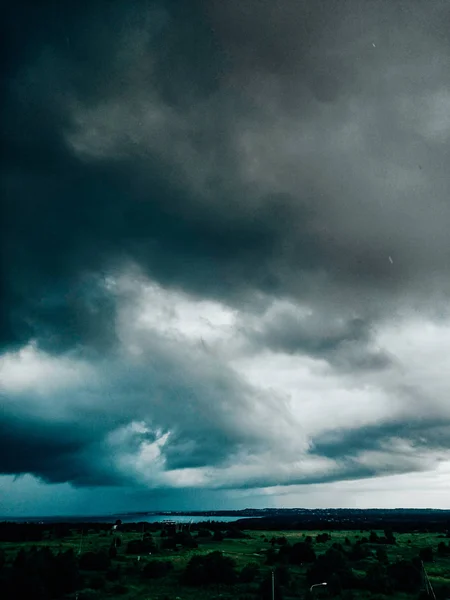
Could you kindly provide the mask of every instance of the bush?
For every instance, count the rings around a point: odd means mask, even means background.
[[[377,548],[376,553],[376,557],[379,562],[383,563],[387,563],[388,561],[388,557],[387,553],[385,549],[381,547],[382,548]]]
[[[201,585],[213,583],[219,583],[230,584],[235,583],[237,578],[234,561],[229,557],[225,557],[221,552],[217,551],[201,556],[199,555],[192,557],[187,566],[184,573],[184,582],[190,585]]]
[[[274,548],[270,548],[266,553],[266,564],[268,565],[272,565],[276,562],[277,558],[277,553],[275,549]]]
[[[102,575],[97,573],[97,574],[92,575],[89,579],[88,584],[89,588],[90,588],[94,590],[103,590],[105,586],[106,582],[103,576]]]
[[[213,535],[211,533],[208,529],[202,528],[198,531],[197,537],[202,538],[209,538]]]
[[[306,542],[299,542],[295,544],[291,547],[290,556],[290,560],[291,564],[300,564],[304,562],[314,562],[316,559],[316,555],[311,545],[305,541]]]
[[[287,538],[284,536],[283,536],[275,539],[275,543],[278,545],[283,546],[287,544],[288,542]]]
[[[127,543],[127,554],[133,554],[138,555],[147,554],[150,552],[155,552],[157,549],[155,543],[151,537],[143,540],[133,540]]]
[[[118,583],[111,588],[111,592],[115,595],[122,595],[127,593],[128,592],[128,588],[126,585],[119,583]]]
[[[443,542],[440,542],[438,545],[438,553],[441,555],[445,555],[449,553],[450,553],[450,547]]]
[[[330,549],[324,554],[319,556],[317,560],[307,572],[307,580],[309,585],[322,581],[328,582],[328,588],[331,593],[335,594],[340,593],[341,589],[349,588],[353,586],[354,582],[353,572],[348,564],[344,554],[334,549]]]
[[[251,583],[255,580],[259,573],[260,569],[258,563],[249,563],[242,569],[239,576],[239,580],[243,583]]]
[[[144,567],[142,573],[143,577],[151,579],[159,578],[165,576],[169,571],[173,569],[173,564],[171,561],[151,560]]]
[[[235,527],[233,527],[226,531],[225,537],[232,539],[245,539],[249,537],[249,536],[239,529]]]
[[[161,543],[161,547],[162,549],[175,550],[177,545],[175,539],[171,537],[167,537],[163,539]]]
[[[410,592],[410,593],[418,591],[422,582],[422,574],[420,564],[415,564],[410,561],[402,560],[387,566],[387,572],[389,577],[393,583],[395,589],[399,591]]]
[[[115,581],[119,580],[121,571],[120,572],[120,567],[121,566],[117,565],[115,567],[111,567],[107,572],[106,574],[106,578],[110,581]]]
[[[87,552],[81,555],[79,559],[79,563],[80,569],[88,571],[98,571],[107,570],[110,566],[110,559],[108,555],[104,552],[100,551],[101,552]]]
[[[432,562],[433,560],[433,551],[431,547],[428,547],[420,549],[419,554],[420,559],[424,562]]]
[[[280,565],[276,567],[275,572],[275,581],[277,581],[281,586],[285,586],[289,585],[291,578],[291,574],[287,566],[283,565]]]
[[[380,564],[381,563],[377,563],[370,566],[363,581],[363,587],[373,593],[387,594],[391,592],[391,583],[388,576],[387,571],[385,566]]]
[[[102,595],[100,591],[89,588],[85,588],[87,589],[81,590],[78,594],[78,600],[96,600],[100,599]]]
[[[260,587],[260,595],[259,597],[263,600],[272,600],[272,575],[268,574],[263,580]],[[282,600],[283,596],[281,586],[279,582],[275,578],[274,586],[275,600]]]

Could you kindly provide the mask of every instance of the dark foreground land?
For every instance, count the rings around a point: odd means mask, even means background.
[[[88,523],[0,523],[0,599],[27,598],[38,600],[116,598],[141,600],[148,599],[270,599],[272,595],[272,571],[274,571],[275,599],[311,598],[373,599],[450,599],[450,512],[441,511],[273,511],[262,518],[244,519],[231,523],[208,521],[181,527],[159,523],[139,523],[121,524],[113,530],[114,522]],[[311,586],[323,582],[328,584],[309,591]]]

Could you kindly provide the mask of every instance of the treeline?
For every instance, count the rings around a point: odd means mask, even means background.
[[[0,542],[31,543],[68,538],[74,535],[79,535],[95,533],[106,536],[115,534],[111,523],[68,523],[26,523],[0,522]],[[225,537],[232,538],[245,537],[241,527],[229,523],[217,522],[194,523],[189,530],[194,533],[205,532],[220,541]],[[161,523],[152,523],[143,522],[139,523],[120,524],[118,531],[125,533],[154,533],[161,532],[162,536],[170,537],[165,532],[165,525]],[[179,533],[185,533],[186,529]]]
[[[408,513],[396,512],[384,514],[373,513],[369,511],[367,514],[363,512],[354,514],[350,513],[340,518],[336,516],[332,518],[325,514],[302,514],[291,516],[275,516],[256,518],[248,518],[240,519],[234,523],[235,526],[248,530],[267,530],[271,531],[286,530],[301,530],[310,531],[317,530],[338,531],[343,530],[358,531],[378,530],[388,528],[398,533],[428,532],[441,533],[450,538],[450,520],[447,512],[442,513]]]

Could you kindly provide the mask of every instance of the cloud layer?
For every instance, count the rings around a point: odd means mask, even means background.
[[[225,3],[213,0],[182,7],[176,2],[88,3],[73,10],[44,3],[38,14],[27,1],[7,8],[1,34],[8,51],[2,61],[4,80],[1,123],[6,153],[1,169],[2,186],[0,324],[1,472],[6,475],[30,474],[48,484],[140,490],[196,489],[223,491],[224,496],[251,488],[264,496],[281,486],[295,487],[408,473],[429,473],[448,464],[450,414],[445,392],[448,388],[450,223],[448,156],[450,132],[449,30],[450,12],[445,2],[340,2],[231,0]]]

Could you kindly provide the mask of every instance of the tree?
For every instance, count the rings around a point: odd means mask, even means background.
[[[176,548],[176,542],[174,538],[172,537],[167,537],[162,540],[161,544],[161,548],[164,549],[175,550]]]
[[[159,578],[165,576],[169,571],[173,569],[173,564],[171,561],[151,560],[144,567],[142,573],[143,577],[148,578]]]
[[[296,564],[298,565],[304,562],[314,562],[316,559],[316,555],[310,543],[304,542],[298,542],[291,547],[290,558],[291,564]]]
[[[376,557],[379,562],[383,563],[387,563],[388,561],[388,556],[386,551],[385,548],[381,547],[376,549]]]
[[[402,560],[387,566],[387,573],[392,582],[395,590],[413,593],[418,591],[422,582],[422,574],[420,564],[415,564],[410,561]]]
[[[198,530],[197,537],[200,538],[210,538],[212,534],[211,533],[208,529],[202,528]]]
[[[388,528],[384,530],[384,534],[386,539],[386,543],[391,544],[396,544],[396,540],[394,536],[393,532],[391,528]]]
[[[310,585],[318,582],[325,581],[330,585],[331,578],[333,577],[335,582],[335,590],[329,590],[339,594],[340,589],[350,588],[354,582],[353,572],[347,562],[345,555],[341,552],[334,549],[330,549],[324,554],[319,556],[317,560],[307,572],[307,580]]]
[[[277,558],[277,554],[276,550],[272,547],[268,549],[266,553],[266,564],[268,565],[272,565],[276,562]]]
[[[351,549],[348,555],[350,560],[357,561],[362,560],[366,558],[370,555],[370,551],[365,544],[361,543],[361,541],[357,541]]]
[[[106,571],[110,566],[110,559],[108,555],[103,551],[95,552],[90,551],[82,554],[79,560],[80,569],[88,571],[99,571],[103,570]]]
[[[449,553],[450,551],[450,550],[449,546],[444,543],[446,542],[440,542],[438,545],[438,553],[441,555],[445,555]]]
[[[244,566],[240,573],[239,580],[243,583],[251,583],[255,580],[259,573],[260,569],[258,563],[249,563]]]
[[[272,600],[272,575],[268,574],[263,580],[260,587],[260,598],[263,600]],[[282,589],[279,581],[275,577],[274,584],[274,592],[275,600],[282,600],[283,598]]]
[[[432,562],[433,560],[433,550],[431,547],[428,547],[420,549],[419,554],[419,558],[424,562]]]
[[[379,542],[379,539],[377,534],[375,531],[371,531],[369,538],[370,543],[374,544]]]
[[[235,569],[235,563],[230,557],[226,557],[219,551],[215,551],[203,556],[198,555],[191,558],[184,572],[184,580],[187,584],[194,585],[200,585],[212,583],[216,583],[233,584],[237,579],[237,575]]]
[[[291,574],[287,566],[283,565],[280,565],[276,567],[275,572],[275,577],[276,581],[278,581],[281,586],[285,586],[289,585],[291,578]]]
[[[131,540],[127,545],[127,554],[136,554],[138,555],[152,553],[157,550],[156,546],[152,538],[147,538],[142,540],[138,539],[136,540]]]
[[[387,594],[391,592],[391,584],[388,576],[387,571],[385,566],[379,563],[376,563],[369,566],[364,579],[363,584],[366,589],[373,593]]]

